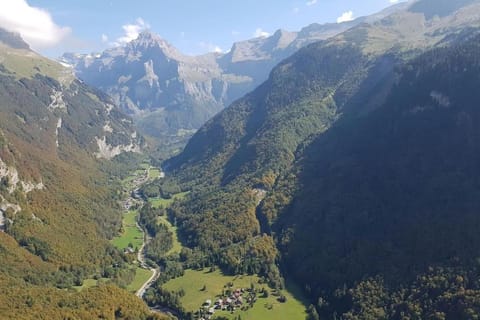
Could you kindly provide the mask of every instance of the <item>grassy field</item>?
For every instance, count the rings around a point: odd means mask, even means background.
[[[158,219],[158,223],[166,225],[173,234],[173,245],[171,250],[167,254],[167,255],[175,253],[181,253],[182,246],[178,238],[177,227],[171,224],[166,217],[161,217],[161,215]],[[162,207],[166,208],[172,204],[176,200],[180,200],[184,198],[189,192],[185,192],[174,195],[171,199],[153,198],[148,199],[154,208]]]
[[[138,267],[136,267],[136,272],[134,280],[128,285],[126,289],[134,294],[152,275],[152,271],[148,270]],[[98,280],[92,279],[85,279],[82,286],[74,286],[73,288],[79,291],[96,286],[100,283],[105,283],[111,280],[107,278],[102,278]]]
[[[133,175],[129,175],[129,176],[122,180],[121,183],[124,188],[129,189],[129,190],[133,188],[133,181],[136,177]]]
[[[80,290],[86,289],[97,286],[100,283],[105,283],[111,280],[111,279],[106,278],[102,278],[98,280],[94,279],[85,279],[82,286],[73,286],[74,289],[78,291],[82,291]]]
[[[157,208],[161,206],[165,207],[165,208],[169,206],[176,200],[181,200],[190,192],[182,192],[184,193],[179,193],[174,195],[171,199],[155,198],[149,198],[148,200],[152,205],[155,208]]]
[[[260,296],[258,300],[252,308],[245,311],[241,311],[233,313],[225,311],[220,311],[216,313],[214,319],[217,317],[225,317],[232,320],[235,320],[238,315],[241,315],[241,320],[255,320],[259,319],[266,320],[289,320],[293,319],[304,320],[307,316],[305,305],[292,294],[292,292],[299,292],[298,288],[287,288],[291,291],[283,290],[282,293],[288,300],[284,303],[277,302],[276,297],[271,295],[267,298],[263,298]]]
[[[241,276],[230,276],[224,275],[219,271],[209,272],[209,270],[198,271],[194,270],[186,270],[184,276],[167,282],[163,287],[168,290],[175,291],[184,290],[186,295],[181,298],[182,304],[187,311],[196,311],[208,299],[215,301],[215,298],[222,293],[227,283],[232,282],[234,288],[249,288],[252,284],[257,288],[264,288],[270,290],[266,284],[259,284],[259,277],[247,275]],[[271,294],[266,298],[259,298],[253,307],[245,311],[239,310],[232,314],[226,311],[219,311],[214,315],[217,317],[222,316],[231,319],[235,319],[240,315],[243,320],[277,320],[306,319],[305,304],[291,293],[296,290],[290,289],[290,291],[285,290],[281,292],[287,299],[286,303],[281,303],[276,300],[276,297]],[[205,286],[205,290],[201,289]]]
[[[130,243],[133,244],[133,249],[140,249],[143,243],[143,234],[140,229],[136,226],[136,218],[138,214],[138,211],[130,211],[124,215],[123,224],[123,232],[121,236],[116,237],[112,240],[112,244],[118,248],[123,249],[127,248]]]
[[[98,282],[98,280],[92,279],[85,279],[82,286],[74,286],[73,288],[77,290],[77,291],[81,291],[81,290],[96,286]]]
[[[173,235],[173,244],[172,248],[168,251],[166,255],[169,255],[175,253],[180,253],[182,249],[182,245],[178,238],[177,227],[172,225],[168,220],[166,217],[162,216],[158,217],[158,223],[160,223],[166,225]]]
[[[149,166],[148,163],[142,163],[140,166],[140,168],[136,170],[124,179],[121,182],[122,186],[127,189],[131,191],[134,187],[133,180],[135,180],[137,177],[144,176],[145,172],[145,170],[147,170]]]
[[[150,163],[148,162],[143,162],[140,164],[140,168],[144,170],[148,169],[150,167]]]
[[[160,177],[161,171],[160,169],[156,168],[150,168],[149,173],[149,179],[152,180],[153,180]]]
[[[55,79],[60,79],[58,78],[66,74],[66,68],[62,66],[58,63],[30,52],[23,50],[19,50],[5,47],[4,45],[0,45],[0,54],[3,66],[10,70],[15,70],[15,76],[19,79],[24,77],[27,78],[32,78],[37,73],[47,75]],[[70,81],[73,80],[73,76],[69,75],[68,77]]]
[[[127,290],[131,292],[136,292],[152,275],[152,271],[137,267],[135,277],[133,281],[127,286]]]

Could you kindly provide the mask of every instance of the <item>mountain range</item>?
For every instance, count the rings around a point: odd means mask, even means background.
[[[269,37],[262,37],[235,43],[227,53],[212,53],[199,56],[189,56],[182,53],[159,36],[147,30],[142,32],[137,39],[123,46],[113,48],[97,54],[64,54],[60,60],[73,66],[77,76],[89,84],[102,90],[113,97],[114,101],[126,112],[133,116],[139,129],[144,135],[157,138],[153,140],[164,149],[175,149],[183,146],[185,142],[198,128],[219,111],[255,88],[265,80],[274,66],[301,48],[314,42],[327,39],[360,24],[376,21],[406,6],[399,4],[369,17],[362,17],[345,23],[312,24],[297,32],[279,30]]]

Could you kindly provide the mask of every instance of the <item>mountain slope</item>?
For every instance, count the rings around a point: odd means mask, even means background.
[[[249,180],[249,185],[255,185],[254,178],[260,181],[271,172],[275,178],[288,167],[294,159],[296,150],[313,135],[321,133],[342,114],[356,115],[368,112],[380,105],[394,82],[395,76],[393,72],[396,65],[405,59],[446,40],[457,33],[457,28],[473,25],[471,18],[476,16],[478,6],[462,10],[463,18],[450,16],[434,23],[427,23],[422,15],[408,12],[396,13],[377,23],[361,25],[327,41],[308,46],[283,62],[273,70],[269,79],[256,90],[208,122],[189,142],[183,153],[167,162],[167,169],[178,172],[180,179],[191,182],[197,176],[200,183],[209,184],[212,180],[217,185],[225,187],[234,179]],[[423,27],[412,29],[412,25]]]
[[[306,149],[297,165],[298,190],[290,207],[283,212],[275,229],[282,240],[281,251],[291,273],[316,296],[320,295],[343,308],[350,308],[348,298],[354,294],[346,292],[344,297],[334,298],[333,292],[346,284],[347,288],[368,277],[381,276],[385,283],[379,286],[386,291],[383,310],[389,319],[402,307],[391,300],[400,286],[409,287],[419,275],[427,272],[446,279],[453,273],[459,275],[477,271],[476,260],[480,252],[478,233],[479,223],[477,195],[480,189],[478,166],[480,151],[478,147],[479,96],[475,89],[479,84],[479,37],[475,36],[456,46],[431,51],[408,63],[399,73],[400,80],[382,107],[361,119],[341,121],[326,134],[318,138]],[[462,299],[462,294],[454,284],[445,285],[436,293],[426,293],[436,304],[420,309],[420,318],[427,318],[435,312],[445,314],[447,319],[468,319],[468,308],[478,315],[478,299],[480,295],[478,284],[467,280],[462,286],[471,290],[471,299],[456,310],[455,300],[444,296],[445,302],[435,301],[448,290]],[[419,291],[432,284],[433,277],[426,282],[413,284]],[[408,303],[427,303],[418,296]],[[363,288],[363,295],[371,294],[374,288]],[[443,267],[435,273],[427,267]],[[405,316],[413,315],[414,311],[405,311]]]
[[[426,249],[436,237],[429,237],[414,255],[408,253],[415,241],[406,235],[429,235],[444,231],[451,221],[440,213],[441,221],[426,229],[423,225],[434,213],[419,220],[419,229],[408,230],[408,221],[396,223],[415,195],[421,195],[426,202],[432,200],[432,194],[448,195],[447,180],[441,173],[446,167],[435,167],[429,160],[441,158],[435,148],[425,160],[435,171],[427,172],[442,190],[419,192],[425,185],[410,185],[412,193],[392,192],[399,186],[381,185],[382,178],[395,174],[399,180],[407,175],[410,164],[399,173],[388,166],[408,151],[403,142],[401,150],[382,150],[398,142],[392,134],[399,128],[390,126],[393,117],[403,114],[391,112],[386,106],[390,103],[406,102],[413,111],[417,105],[421,113],[425,102],[434,103],[433,109],[449,104],[450,90],[457,90],[455,97],[465,96],[471,87],[460,90],[461,84],[476,73],[462,74],[475,56],[476,46],[469,48],[479,27],[479,3],[475,2],[442,17],[429,17],[427,13],[410,10],[394,13],[377,22],[357,26],[329,40],[305,47],[276,67],[266,82],[212,119],[194,135],[183,152],[166,163],[166,167],[183,190],[191,190],[188,202],[174,205],[171,213],[175,217],[187,245],[206,254],[207,263],[216,263],[233,272],[260,272],[276,285],[282,286],[274,263],[280,256],[287,269],[287,276],[293,275],[315,302],[321,294],[325,304],[318,309],[330,317],[336,312],[349,313],[353,299],[363,299],[362,292],[369,283],[353,286],[365,276],[385,275],[378,271],[392,271],[392,276],[384,281],[401,281],[414,292],[417,285],[428,286],[430,282],[414,281],[431,264],[434,268],[462,242],[460,226],[472,222],[472,231],[476,227],[474,209],[464,213],[454,233],[455,240],[438,259],[431,258],[442,251],[441,240],[431,254]],[[397,215],[389,224],[403,242],[397,242],[404,247],[390,259],[374,256],[377,247],[367,245],[385,237],[382,220],[376,221],[374,213],[360,212],[358,218],[350,212],[374,204],[382,219],[388,220],[389,209]],[[450,58],[437,60],[428,55],[414,60],[426,51],[434,48],[452,47],[467,42],[465,49],[452,49],[444,54]],[[415,132],[426,132],[442,126],[434,122],[423,131],[422,120],[415,118],[404,125],[414,131],[409,135],[413,143]],[[399,198],[380,202],[376,198],[376,192],[397,193]],[[364,181],[362,174],[372,174],[372,190],[357,190],[357,185],[369,187],[370,180]],[[459,210],[470,203],[461,197],[455,199],[455,208]],[[471,271],[437,271],[446,277]],[[352,157],[363,148],[361,163],[356,163]],[[344,284],[361,293],[354,295],[342,289]],[[334,132],[343,133],[343,143],[337,143]],[[424,148],[427,141],[418,139],[417,152]],[[468,157],[471,149],[461,149],[458,154]],[[387,291],[377,280],[372,288]],[[401,293],[392,289],[390,298],[394,300]],[[448,78],[450,66],[459,73]],[[372,121],[365,134],[361,124]],[[424,85],[427,80],[439,87],[434,89]],[[387,155],[386,163],[372,160]],[[438,67],[442,61],[448,62],[445,70]],[[385,117],[376,121],[371,120],[379,113]],[[445,124],[456,123],[457,118],[445,120]],[[337,178],[337,166],[345,172]],[[396,250],[386,242],[384,250]],[[464,164],[472,168],[473,157]],[[404,258],[403,262],[395,269],[395,262]],[[367,231],[373,229],[377,232],[368,237]],[[362,235],[361,242],[355,242],[357,234]],[[476,283],[469,282],[468,287],[475,289]],[[370,146],[368,138],[379,145]],[[448,130],[440,139],[448,139]],[[460,62],[454,60],[456,54],[461,57]],[[462,174],[454,180],[460,184]],[[416,261],[417,253],[425,257]],[[399,78],[409,82],[398,84]],[[424,87],[426,92],[414,93]],[[374,164],[379,166],[378,177]],[[321,181],[326,173],[328,181]],[[463,255],[469,251],[458,250]],[[375,298],[376,292],[368,291]],[[420,210],[412,205],[411,210]],[[323,208],[325,216],[319,214]]]
[[[119,186],[111,172],[116,166],[112,156],[139,150],[143,143],[132,125],[132,120],[124,116],[105,95],[87,86],[73,76],[72,71],[31,51],[18,35],[0,30],[0,236],[2,240],[0,246],[1,315],[8,318],[37,319],[40,308],[47,318],[77,317],[88,318],[87,313],[103,314],[111,319],[119,306],[125,313],[145,320],[151,315],[143,303],[119,288],[96,288],[81,294],[74,294],[65,290],[94,275],[101,277],[107,268],[117,267],[116,276],[120,276],[127,258],[112,247],[108,240],[121,228],[121,216],[118,202]],[[97,299],[99,303],[92,307],[87,305]]]

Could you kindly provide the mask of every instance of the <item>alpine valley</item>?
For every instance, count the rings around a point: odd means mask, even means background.
[[[148,29],[131,42],[93,55],[67,53],[57,63],[33,52],[19,35],[0,28],[0,319],[240,319],[255,320],[480,319],[480,14],[480,0],[419,0],[399,3],[379,13],[344,23],[308,26],[298,32],[277,31],[273,35],[235,43],[227,54],[212,53],[197,57],[185,55]]]

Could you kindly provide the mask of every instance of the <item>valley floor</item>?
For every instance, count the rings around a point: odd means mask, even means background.
[[[123,233],[111,240],[112,244],[119,249],[123,250],[128,254],[133,254],[137,253],[137,258],[130,267],[135,269],[135,278],[127,285],[126,289],[140,297],[142,297],[148,287],[158,278],[159,270],[150,267],[145,263],[144,250],[147,239],[144,232],[137,222],[139,214],[139,209],[144,202],[139,198],[134,195],[140,186],[151,179],[158,178],[162,173],[159,169],[151,167],[142,163],[142,167],[123,180],[124,191],[130,195],[124,202],[124,207],[126,211],[123,217]],[[80,291],[84,289],[96,286],[102,282],[106,282],[110,279],[101,278],[103,279],[88,279],[84,280],[83,285],[74,288]]]
[[[260,278],[255,275],[242,275],[232,276],[226,275],[217,269],[214,271],[207,269],[202,270],[186,270],[184,276],[169,281],[162,288],[176,292],[182,291],[185,293],[181,300],[182,305],[187,311],[194,312],[203,309],[207,314],[209,309],[214,308],[215,312],[211,319],[222,317],[229,319],[236,319],[240,316],[244,320],[261,320],[306,319],[306,310],[304,302],[300,295],[300,290],[292,286],[287,286],[287,289],[280,292],[269,288],[267,284],[263,284]],[[238,288],[241,292],[243,288],[242,297],[243,302],[235,311],[227,310],[215,309],[215,303],[221,299],[223,301],[230,298],[226,296],[234,295]],[[247,301],[251,295],[252,289],[255,291],[255,302],[251,305]],[[285,302],[279,302],[280,295],[286,298]]]
[[[157,280],[160,271],[156,268],[151,267],[147,265],[144,252],[145,247],[149,240],[146,232],[142,229],[138,223],[139,209],[144,203],[143,199],[139,196],[138,191],[141,186],[150,180],[155,179],[163,175],[160,169],[152,167],[143,163],[141,168],[137,170],[123,181],[124,186],[129,196],[124,202],[124,206],[127,211],[124,216],[123,223],[123,233],[111,241],[117,248],[122,249],[131,254],[137,252],[137,264],[135,278],[128,286],[128,290],[135,293],[140,299],[148,288]]]
[[[260,319],[264,320],[301,319],[306,319],[306,308],[304,300],[299,290],[293,286],[288,286],[285,290],[277,291],[270,288],[256,275],[241,275],[233,276],[224,274],[218,269],[186,270],[184,275],[166,282],[162,287],[171,292],[184,292],[181,302],[183,308],[188,312],[198,312],[207,313],[214,310],[211,319],[221,318],[232,319]],[[136,268],[135,278],[126,288],[131,292],[136,292],[137,296],[142,297],[147,289],[152,285],[159,275],[159,270],[150,268],[146,263],[144,253],[145,246],[149,240],[137,222],[139,214],[139,210],[144,203],[138,195],[138,189],[145,183],[162,175],[158,169],[145,165],[123,181],[125,190],[131,195],[124,203],[126,211],[123,221],[123,233],[111,241],[116,247],[132,254],[137,253],[137,258],[132,267]],[[215,308],[214,303],[223,298],[227,300],[227,295],[238,289],[244,291],[245,302],[237,306],[235,310],[224,310],[220,307]],[[182,245],[178,238],[177,229],[166,217],[160,215],[157,222],[166,226],[173,234],[173,245],[167,255],[180,253]],[[151,198],[147,201],[155,208],[168,207],[175,201],[182,201],[189,193],[185,192],[174,195],[171,199]],[[96,282],[85,281],[84,286],[96,285]],[[207,308],[205,301],[210,301],[211,305]],[[280,297],[285,297],[284,302],[280,302]]]

